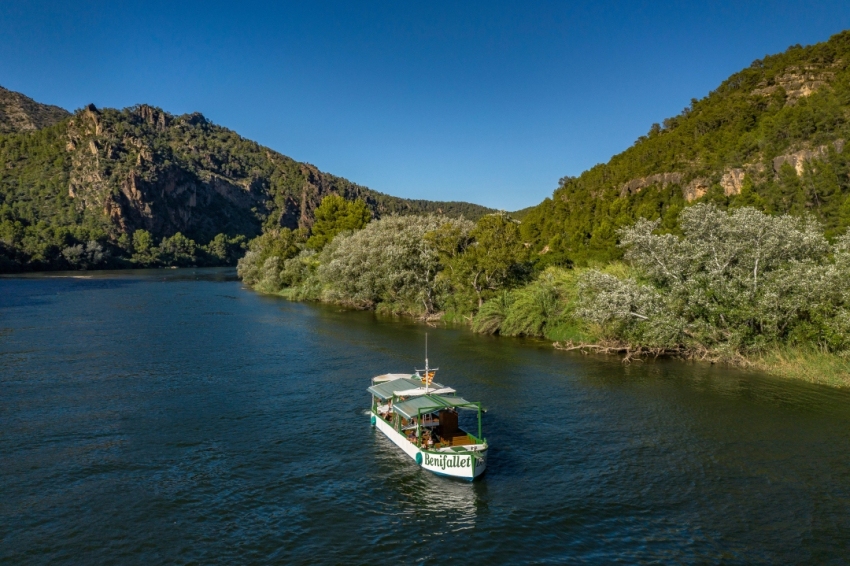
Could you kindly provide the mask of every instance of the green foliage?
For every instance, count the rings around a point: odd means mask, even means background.
[[[101,244],[95,241],[90,241],[85,244],[78,244],[65,247],[61,253],[63,258],[72,269],[86,269],[98,267],[105,263],[109,256],[109,252],[105,250]]]
[[[315,220],[311,229],[311,235],[306,244],[308,248],[321,251],[339,232],[359,230],[366,226],[371,219],[371,213],[366,204],[361,200],[349,201],[338,195],[330,195],[323,198],[321,205],[315,209]]]
[[[132,243],[134,253],[133,258],[136,262],[143,264],[151,264],[157,262],[157,256],[152,236],[147,230],[139,229],[134,232]]]
[[[555,340],[582,340],[588,337],[591,332],[586,323],[575,315],[578,304],[578,289],[580,278],[587,269],[569,269],[558,267],[549,267],[533,281],[524,286],[500,293],[483,304],[473,321],[473,330],[477,332],[510,336],[544,337]],[[619,266],[615,264],[606,268],[606,272],[620,272]]]
[[[505,290],[481,305],[472,323],[472,327],[475,332],[486,334],[498,334],[510,308],[514,300],[510,291]]]
[[[712,205],[701,204],[684,210],[680,218],[683,236],[654,233],[659,223],[643,220],[620,232],[627,258],[642,276],[621,278],[593,270],[587,273],[580,284],[580,316],[603,327],[610,338],[648,347],[681,348],[720,352],[730,355],[760,350],[771,344],[805,345],[816,344],[831,351],[845,351],[850,345],[850,296],[844,283],[850,276],[850,236],[844,235],[831,247],[814,221],[785,215],[774,218],[748,207],[725,212]]]
[[[248,245],[248,252],[238,261],[237,270],[239,277],[247,284],[268,292],[279,291],[283,284],[279,275],[285,261],[296,256],[301,250],[305,241],[305,232],[301,230],[291,230],[287,228],[266,232],[251,241]]]
[[[197,249],[196,243],[179,232],[171,236],[162,240],[158,248],[158,254],[164,264],[184,267],[192,265],[196,263],[197,259],[196,255]]]
[[[238,235],[233,237],[229,237],[224,234],[218,234],[205,246],[204,250],[212,261],[212,263],[222,265],[235,265],[242,256],[247,247],[246,238],[242,235]]]
[[[440,254],[425,236],[440,229],[442,225],[449,223],[462,234],[472,229],[472,222],[432,216],[387,217],[369,224],[361,231],[337,237],[331,249],[327,250],[318,269],[318,274],[326,289],[325,295],[328,299],[364,307],[373,307],[380,303],[388,306],[390,311],[434,313],[438,307],[436,278],[441,269]]]
[[[617,238],[618,230],[643,218],[661,221],[660,229],[676,233],[678,213],[689,204],[684,197],[684,188],[699,179],[710,188],[697,202],[711,202],[722,208],[750,206],[772,214],[812,214],[823,224],[830,238],[850,227],[850,153],[842,140],[850,140],[850,31],[842,32],[824,43],[803,48],[796,46],[781,54],[768,57],[731,76],[705,98],[694,101],[677,116],[652,127],[646,136],[641,136],[631,148],[576,177],[564,177],[551,198],[523,213],[522,236],[537,253],[547,248],[558,263],[568,259],[582,266],[591,261],[608,261],[622,257]],[[800,150],[811,151],[801,176],[788,164],[775,172],[773,159]],[[740,194],[726,194],[720,183],[724,174],[736,168],[747,173]],[[815,77],[825,84],[810,96],[788,90],[803,76]],[[628,189],[628,182],[644,180],[642,188]],[[678,173],[664,181],[655,175]]]
[[[475,295],[480,309],[486,299],[502,289],[508,288],[524,281],[530,274],[529,252],[522,240],[518,223],[504,213],[497,213],[481,217],[469,235],[468,240],[461,238],[453,239],[451,234],[432,236],[441,252],[443,260],[447,268],[444,273],[450,287],[461,290],[471,290]]]

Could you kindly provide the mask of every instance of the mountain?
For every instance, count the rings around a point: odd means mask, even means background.
[[[712,202],[722,207],[754,206],[769,213],[811,214],[822,223],[831,237],[850,226],[850,118],[850,31],[844,31],[822,43],[805,47],[794,45],[783,53],[754,61],[749,67],[731,76],[703,99],[694,99],[680,114],[653,126],[625,151],[575,177],[563,177],[552,197],[523,214],[522,235],[546,263],[583,263],[615,259],[622,253],[617,247],[617,230],[641,217],[661,220],[661,229],[677,232],[677,217],[682,208],[697,202]]]
[[[15,256],[13,264],[40,268],[69,267],[62,257],[63,249],[95,242],[110,247],[113,256],[126,257],[132,254],[131,236],[140,229],[149,233],[155,242],[179,233],[203,244],[219,235],[253,237],[267,227],[310,228],[314,211],[325,195],[334,194],[365,201],[374,215],[435,213],[476,219],[491,209],[468,203],[410,200],[389,196],[323,172],[311,164],[298,162],[213,123],[198,113],[177,116],[144,104],[122,110],[99,109],[92,105],[63,116],[14,92],[6,96],[27,111],[15,123],[20,124],[46,124],[43,128],[0,135],[0,243],[7,248],[6,257]]]
[[[22,94],[0,87],[0,133],[28,131],[34,130],[55,124],[70,116],[70,113],[60,107],[41,104]]]

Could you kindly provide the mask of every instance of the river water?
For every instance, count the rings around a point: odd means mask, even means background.
[[[850,555],[850,393],[718,367],[674,362],[620,363],[617,359],[560,352],[541,342],[479,336],[461,328],[434,328],[326,306],[292,303],[246,291],[227,269],[97,273],[88,278],[38,276],[0,280],[0,562],[37,564],[280,563],[442,563],[452,558],[468,563],[641,563],[845,563]],[[426,328],[432,365],[440,366],[440,380],[487,407],[483,430],[492,447],[486,476],[472,483],[437,477],[423,471],[368,425],[366,388],[372,375],[421,367]]]

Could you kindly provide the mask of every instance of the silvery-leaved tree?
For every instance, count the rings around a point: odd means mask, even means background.
[[[651,346],[692,346],[738,350],[755,347],[776,340],[812,341],[832,348],[843,347],[844,309],[848,302],[840,281],[850,275],[850,239],[842,238],[833,249],[823,235],[820,227],[812,218],[768,215],[751,208],[723,211],[712,205],[700,204],[685,209],[679,216],[682,236],[655,233],[659,223],[642,219],[632,226],[620,231],[620,245],[626,248],[625,258],[643,275],[642,281],[630,279],[623,280],[592,271],[581,282],[583,305],[579,312],[582,316],[605,327],[612,337]]]
[[[435,277],[442,268],[439,251],[426,236],[449,223],[453,229],[467,234],[474,225],[469,221],[429,215],[425,216],[391,216],[372,222],[360,231],[337,236],[324,252],[318,271],[319,278],[325,286],[327,299],[368,307],[382,302],[402,311],[423,310],[427,315],[436,310],[435,295]]]

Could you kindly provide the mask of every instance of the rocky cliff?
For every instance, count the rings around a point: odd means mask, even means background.
[[[491,210],[469,203],[408,200],[382,194],[295,160],[212,123],[199,113],[175,116],[155,107],[140,105],[122,110],[100,109],[91,104],[71,115],[62,110],[37,104],[19,93],[4,91],[16,110],[6,114],[15,125],[15,131],[0,135],[0,239],[8,246],[24,246],[24,242],[42,240],[42,244],[32,246],[28,256],[46,256],[44,240],[61,240],[69,245],[90,237],[123,247],[137,230],[147,230],[156,242],[179,232],[203,244],[219,234],[253,236],[266,227],[311,228],[314,210],[327,194],[365,201],[376,218],[388,214],[432,213],[476,218]],[[55,235],[58,228],[66,230],[61,237]]]
[[[121,111],[101,110],[89,105],[68,120],[66,149],[71,163],[68,194],[79,211],[110,217],[115,233],[130,233],[141,228],[163,237],[179,231],[205,241],[218,233],[254,235],[265,225],[309,229],[313,220],[313,211],[327,194],[339,194],[347,199],[363,199],[377,216],[390,213],[440,212],[451,215],[465,214],[476,217],[489,209],[463,203],[445,203],[414,201],[387,196],[321,171],[312,165],[298,162],[208,121],[198,113],[176,117],[154,107],[141,105]]]

